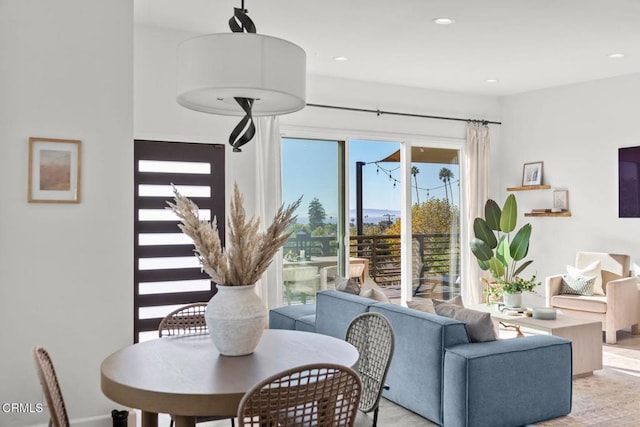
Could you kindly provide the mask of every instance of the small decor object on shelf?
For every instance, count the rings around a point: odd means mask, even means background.
[[[224,249],[222,248],[215,217],[209,222],[200,219],[197,204],[181,194],[174,186],[175,203],[167,202],[170,208],[181,220],[180,229],[193,240],[196,254],[204,271],[217,283],[218,292],[210,301],[204,315],[213,341],[220,354],[228,356],[238,356],[250,354],[254,351],[262,335],[266,319],[266,308],[259,296],[254,291],[255,285],[291,234],[288,227],[295,222],[294,212],[301,202],[301,198],[284,209],[282,205],[278,210],[271,225],[263,232],[259,231],[260,221],[254,217],[248,220],[243,206],[243,197],[235,184],[228,222],[228,239]]]
[[[553,193],[553,204],[554,212],[560,212],[568,210],[568,190],[555,190]]]
[[[494,200],[489,199],[485,205],[485,218],[475,218],[473,226],[474,236],[470,243],[472,253],[476,258],[480,267],[484,271],[488,270],[493,278],[492,283],[482,277],[482,282],[486,285],[485,292],[488,304],[494,303],[502,297],[504,304],[508,307],[521,307],[521,301],[518,297],[510,298],[514,294],[520,294],[524,292],[531,292],[538,285],[535,274],[530,280],[522,279],[519,274],[534,261],[530,260],[526,261],[519,265],[517,264],[527,256],[532,228],[531,224],[526,224],[517,231],[512,238],[511,233],[515,230],[517,218],[517,203],[515,197],[512,193],[507,197],[502,210]]]
[[[59,203],[80,203],[80,151],[81,141],[74,140],[30,137],[29,142],[29,165],[28,188],[28,202]]]
[[[525,163],[523,167],[523,171],[522,186],[527,186],[540,185],[542,184],[543,162],[533,162],[531,163]]]

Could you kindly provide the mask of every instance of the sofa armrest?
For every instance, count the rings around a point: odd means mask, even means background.
[[[615,316],[614,323],[616,326],[621,325],[625,326],[637,324],[640,320],[640,278],[636,277],[628,277],[607,282],[605,287],[607,298],[607,311],[608,315]],[[607,318],[607,322],[611,321]]]
[[[551,307],[551,298],[556,295],[560,294],[562,287],[562,275],[555,275],[546,277],[545,282],[545,303],[546,307]]]
[[[470,426],[511,426],[531,424],[570,413],[572,393],[572,350],[570,341],[554,336],[539,335],[530,337],[460,345],[446,349],[444,369],[444,423],[447,427]]]

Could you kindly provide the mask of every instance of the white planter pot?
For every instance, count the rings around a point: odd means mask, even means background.
[[[506,307],[511,308],[517,308],[521,307],[522,301],[522,293],[508,294],[510,293],[503,293],[503,302]]]
[[[205,319],[212,339],[220,354],[227,356],[239,356],[252,354],[258,344],[264,330],[267,315],[264,303],[254,290],[256,284],[244,286],[226,286],[218,285],[216,295],[209,301],[205,314]]]

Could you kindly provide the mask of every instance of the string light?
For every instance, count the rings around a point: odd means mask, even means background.
[[[382,166],[377,162],[370,162],[376,164],[377,168],[376,169],[376,175],[381,171],[388,176],[389,180],[393,182],[393,188],[396,188],[396,186],[400,181],[391,175],[392,173],[400,168],[398,167],[391,169],[387,169]],[[430,188],[425,188],[421,187],[411,184],[411,187],[419,190],[427,192],[427,200],[430,196],[430,192],[434,190],[438,190],[444,188],[452,183],[450,182],[442,185]],[[454,184],[457,183],[459,188],[460,183],[459,179],[453,181]],[[365,164],[370,164],[369,162]]]

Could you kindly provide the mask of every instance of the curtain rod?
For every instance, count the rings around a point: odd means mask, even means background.
[[[351,111],[371,113],[374,113],[379,116],[384,114],[389,115],[404,116],[409,117],[424,118],[444,120],[457,121],[476,123],[501,125],[501,122],[477,119],[467,119],[452,117],[438,116],[407,113],[396,112],[377,110],[348,107],[336,106],[319,104],[307,103],[306,106],[311,107]]]

